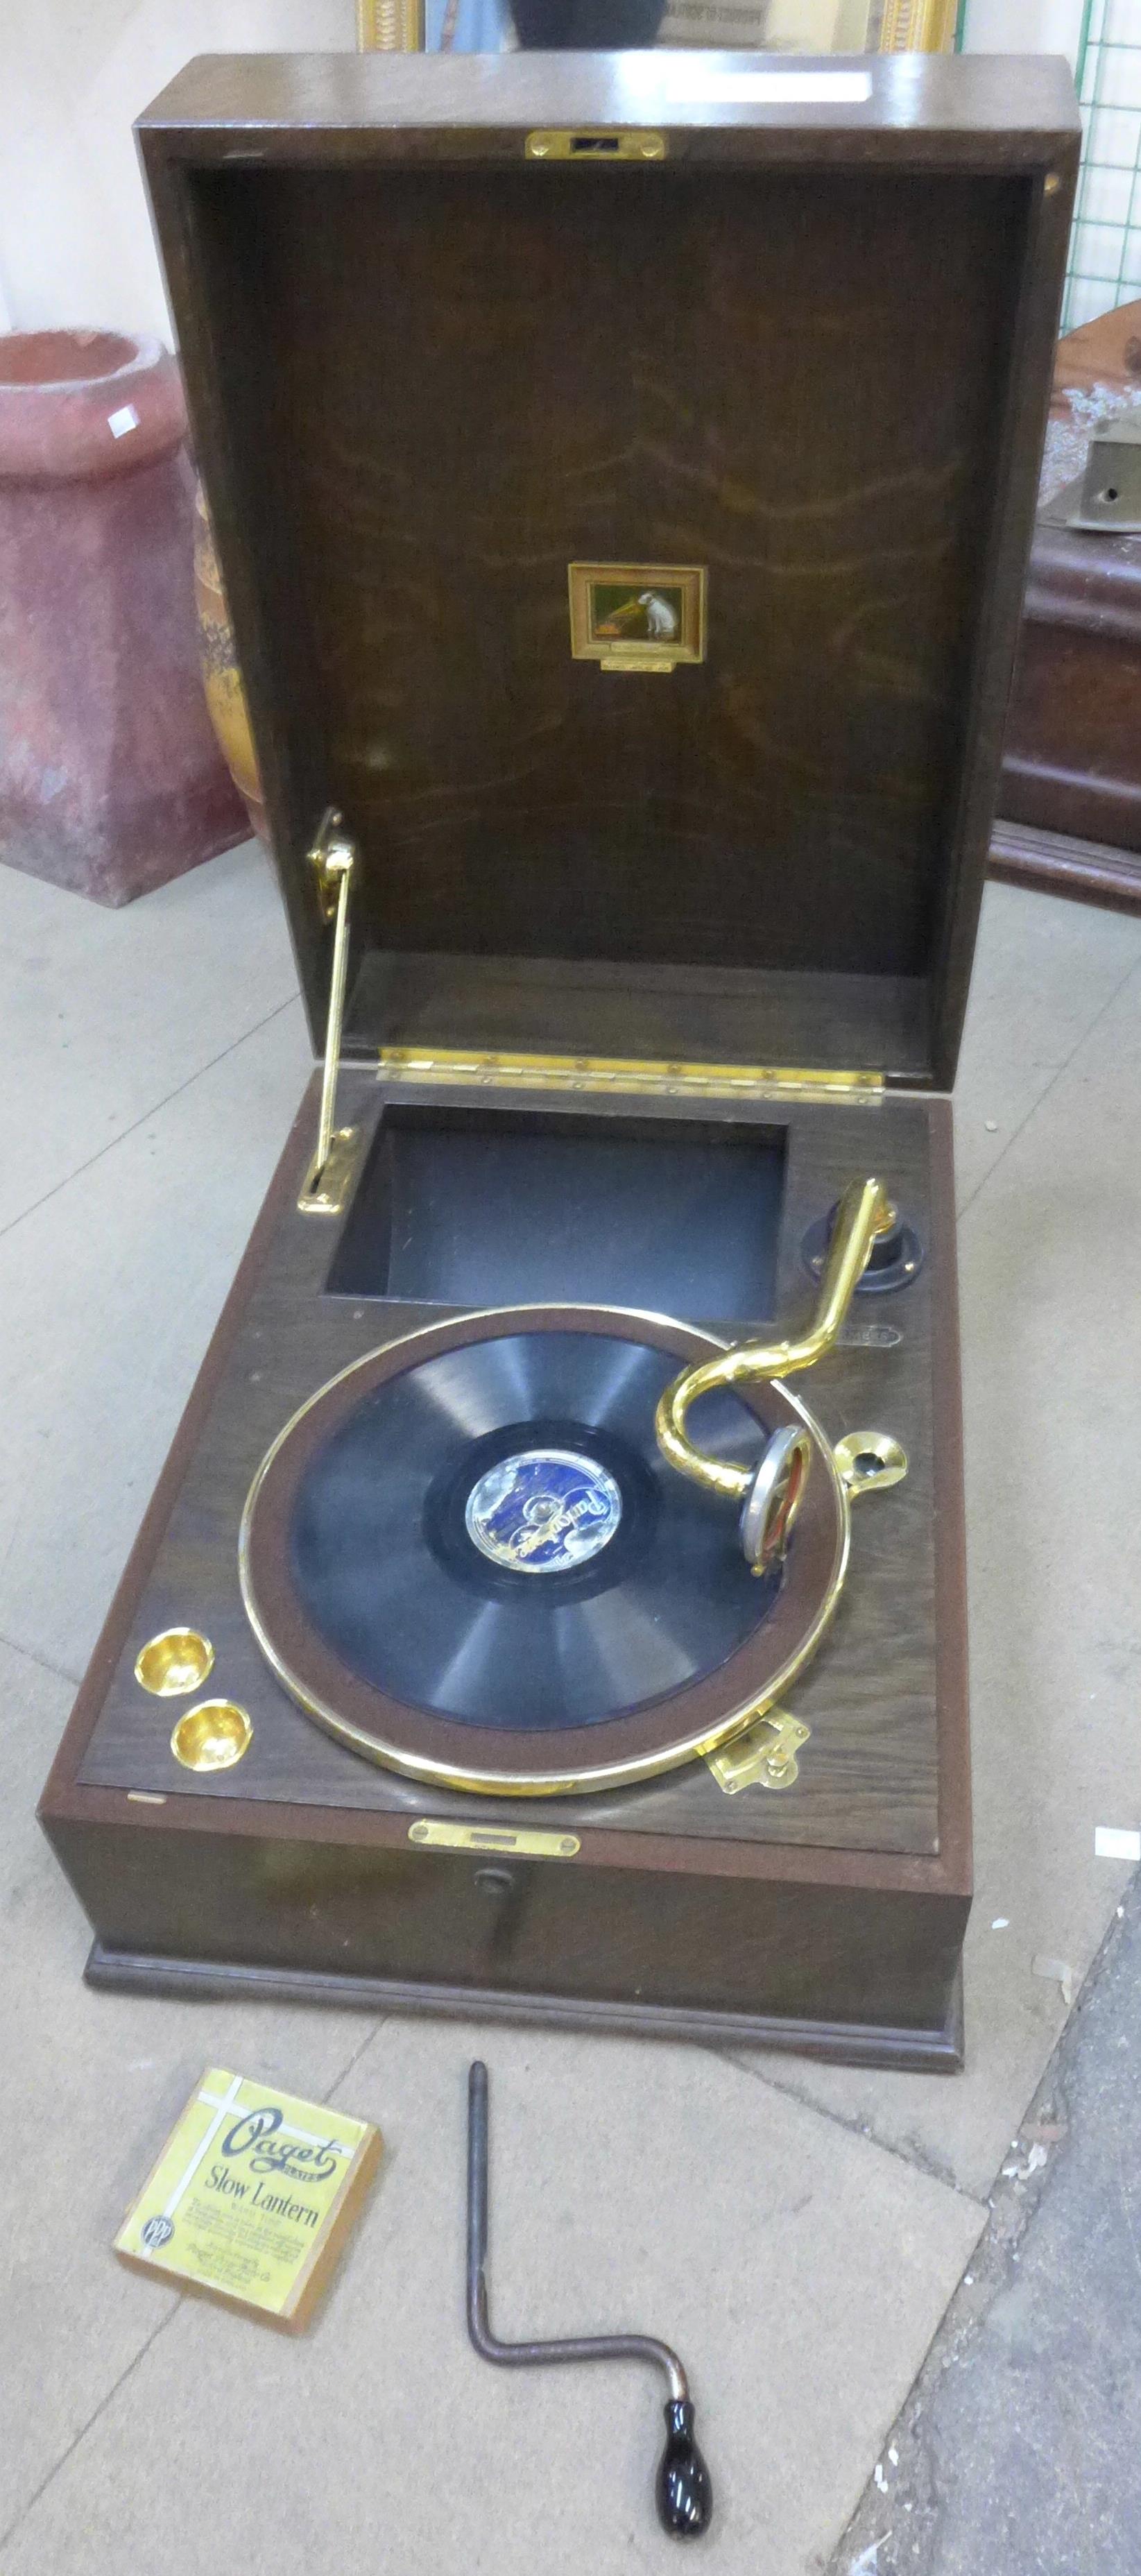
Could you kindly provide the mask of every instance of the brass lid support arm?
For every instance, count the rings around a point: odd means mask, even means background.
[[[316,881],[317,895],[323,919],[333,923],[332,963],[317,1143],[298,1203],[303,1213],[337,1213],[342,1208],[354,1157],[356,1130],[336,1130],[335,1119],[349,953],[349,902],[356,857],[355,844],[343,833],[340,812],[327,809],[309,854]]]
[[[813,1366],[835,1344],[875,1241],[896,1224],[895,1212],[879,1180],[852,1181],[840,1200],[812,1320],[799,1335],[776,1340],[747,1342],[679,1374],[664,1391],[657,1408],[655,1425],[659,1448],[671,1466],[724,1499],[741,1503],[748,1497],[757,1471],[753,1465],[738,1465],[707,1455],[696,1446],[687,1430],[688,1413],[701,1396],[718,1388],[737,1388],[784,1377]]]

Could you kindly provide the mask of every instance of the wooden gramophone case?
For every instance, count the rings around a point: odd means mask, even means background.
[[[356,1135],[310,1195],[320,1076],[306,1096],[46,1787],[43,1823],[95,1927],[91,1981],[163,1992],[259,1992],[755,2041],[868,2063],[960,2064],[959,1963],[971,1887],[951,1105],[1029,540],[1079,133],[1065,66],[1026,58],[895,58],[844,64],[665,54],[481,58],[221,57],[191,64],[139,128],[315,1051],[326,1044],[337,892],[309,859],[328,808],[355,849],[337,1126]],[[811,1299],[810,1245],[848,1179],[875,1172],[911,1227],[917,1264],[894,1290],[857,1294],[842,1342],[802,1389],[833,1438],[874,1425],[905,1443],[907,1481],[854,1510],[851,1573],[833,1627],[787,1703],[810,1732],[793,1785],[724,1791],[704,1761],[604,1794],[501,1799],[398,1775],[337,1742],[297,1707],[260,1654],[239,1596],[238,1532],[250,1480],[288,1417],[339,1370],[405,1333],[486,1308],[566,1302],[649,1311],[731,1340]],[[145,1642],[182,1626],[211,1640],[213,1694],[253,1720],[248,1751],[231,1769],[186,1769],[170,1748],[183,1700],[151,1696],[134,1675]]]

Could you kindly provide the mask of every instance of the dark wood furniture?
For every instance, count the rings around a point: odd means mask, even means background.
[[[1141,907],[1141,536],[1071,529],[1069,486],[1082,471],[1092,423],[1141,395],[1141,302],[1134,301],[1068,334],[1059,342],[1046,455],[1013,688],[990,873],[1051,891],[1129,909]]]
[[[339,806],[359,848],[340,1115],[357,1127],[365,1174],[420,1121],[425,1155],[453,1154],[455,1230],[408,1267],[406,1230],[299,1211],[317,1098],[303,1107],[46,1787],[43,1822],[95,1925],[92,1981],[162,1991],[258,1991],[755,2041],[867,2062],[951,2068],[960,2062],[959,1957],[971,1892],[961,1468],[949,1086],[965,1004],[1033,508],[1076,152],[1073,95],[1059,65],[972,58],[869,62],[867,99],[804,102],[786,65],[758,98],[735,58],[712,58],[694,103],[690,57],[224,59],[193,65],[142,121],[142,140],[303,985],[318,1046],[329,998],[330,940],[305,855],[324,807]],[[630,1226],[586,1225],[563,1296],[672,1312],[729,1337],[808,1300],[805,1237],[854,1173],[879,1172],[917,1232],[925,1260],[907,1287],[858,1299],[842,1343],[804,1389],[831,1436],[878,1424],[909,1448],[907,1483],[855,1508],[852,1574],[836,1623],[794,1697],[811,1734],[795,1787],[726,1796],[703,1763],[606,1796],[510,1801],[421,1786],[362,1760],[308,1722],[262,1663],[238,1597],[237,1526],[251,1477],[286,1417],[342,1365],[445,1312],[551,1298],[538,1205],[573,1137],[620,1156]],[[707,568],[708,658],[668,674],[613,672],[570,655],[566,568],[577,561]],[[647,1132],[744,1152],[764,1138],[777,1185],[751,1269],[721,1235],[657,1221]],[[180,1771],[168,1745],[174,1706],[139,1689],[133,1658],[155,1631],[189,1621],[213,1640],[217,1689],[251,1712],[251,1748],[232,1772]],[[489,1225],[481,1173],[506,1120],[519,1150],[519,1222]]]

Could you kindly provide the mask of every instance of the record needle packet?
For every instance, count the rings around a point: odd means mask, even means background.
[[[125,2264],[219,2299],[232,2308],[294,2333],[307,2324],[335,2266],[381,2157],[382,2138],[375,2126],[224,2070],[210,2067],[197,2085],[115,2240],[114,2249]]]

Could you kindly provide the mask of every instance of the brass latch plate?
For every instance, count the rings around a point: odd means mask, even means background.
[[[572,1857],[580,1850],[580,1839],[573,1834],[534,1829],[469,1826],[440,1820],[418,1819],[409,1828],[408,1839],[417,1846],[511,1856]]]
[[[610,162],[651,162],[665,159],[668,142],[662,133],[647,129],[540,129],[527,134],[525,152],[527,159],[568,161],[594,165]]]
[[[799,1774],[798,1751],[809,1739],[810,1729],[801,1721],[774,1707],[719,1751],[705,1756],[708,1768],[726,1795],[734,1795],[752,1784],[776,1791],[793,1786]]]

